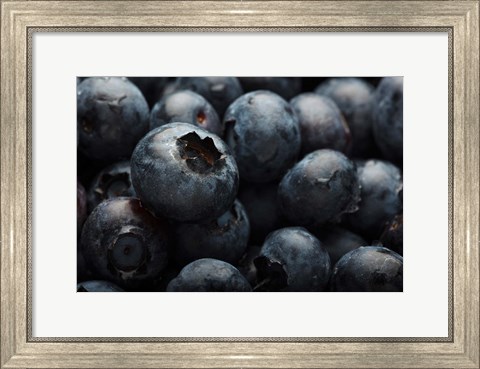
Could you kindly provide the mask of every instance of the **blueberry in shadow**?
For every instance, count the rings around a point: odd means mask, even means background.
[[[384,161],[372,159],[367,161],[357,163],[357,171],[359,180],[361,187],[361,200],[358,205],[358,210],[346,217],[346,224],[353,230],[371,240],[378,240],[383,229],[386,223],[397,214],[402,213],[402,192],[403,188],[402,177],[399,169],[391,163]]]
[[[266,237],[269,233],[282,227],[283,221],[280,213],[280,209],[278,205],[277,196],[278,182],[260,183],[254,183],[242,182],[240,186],[238,197],[244,206],[250,222],[250,239],[251,243],[263,244]]]
[[[257,271],[257,279],[258,283],[254,290],[259,291],[305,291],[309,292],[322,291],[326,288],[330,274],[330,259],[328,253],[318,239],[302,227],[286,227],[271,233],[265,241],[258,256],[253,260]]]
[[[230,209],[218,218],[213,220],[199,223],[183,223],[178,225],[175,230],[176,239],[175,256],[176,261],[181,265],[185,265],[195,260],[203,258],[209,258],[221,260],[233,264],[239,260],[245,251],[248,242],[250,229],[247,215],[244,208],[240,202],[236,200]]]
[[[157,218],[144,208],[138,199],[132,198],[117,197],[112,199],[106,200],[99,204],[88,217],[84,225],[81,238],[82,251],[88,266],[103,279],[113,282],[124,288],[131,289],[137,289],[141,286],[153,282],[167,265],[167,251],[170,240],[167,231],[168,224],[163,220]]]
[[[105,162],[111,162],[129,158],[135,146],[142,136],[148,131],[149,117],[149,109],[146,101],[139,89],[126,78],[110,77],[94,77],[83,80],[77,87],[77,125],[79,138],[79,150],[88,158]]]
[[[243,94],[243,90],[237,78],[233,77],[178,77],[175,88],[176,91],[183,90],[190,90],[201,95],[212,104],[219,116],[221,118],[229,105],[238,97]]]
[[[323,149],[328,148],[343,152],[346,152],[349,146],[351,138],[350,130],[342,114],[333,100],[327,97],[312,93],[302,93],[291,100],[290,103],[296,114],[299,120],[301,136],[301,151],[303,155],[319,149]]]
[[[392,250],[403,256],[403,213],[395,216],[392,220],[387,223],[380,237],[380,242],[383,246]]]
[[[166,96],[155,104],[151,112],[150,119],[150,130],[166,124],[174,122],[178,122],[189,123],[200,127],[221,137],[223,133],[222,124],[215,110],[212,106],[205,98],[198,94],[188,90],[184,90],[173,93]]]
[[[255,258],[259,256],[261,248],[260,246],[248,246],[244,254],[239,261],[237,267],[240,272],[248,281],[254,287],[257,283],[257,270],[254,263]]]
[[[364,158],[375,157],[377,150],[373,136],[372,119],[372,113],[374,102],[374,87],[361,78],[340,77],[327,79],[316,88],[315,93],[329,97],[336,103],[345,118],[351,132],[352,140],[350,155],[352,157],[362,157]]]
[[[343,154],[337,151],[325,149],[315,151],[307,155],[286,174],[280,183],[278,191],[279,204],[285,217],[294,224],[305,226],[318,226],[328,223],[340,221],[342,215],[356,211],[360,193],[360,187],[355,164]]]
[[[331,281],[331,287],[333,291],[342,292],[399,292],[403,291],[403,258],[396,253],[386,248],[377,246],[365,246],[354,250],[343,256],[334,266]]]
[[[79,181],[77,181],[77,239],[81,238],[80,237],[82,227],[87,216],[87,195],[85,189]]]
[[[112,283],[108,281],[98,280],[91,280],[89,281],[85,281],[77,284],[77,292],[124,292],[124,290]]]
[[[165,88],[168,82],[168,77],[128,77],[128,79],[136,85],[140,89],[148,104],[150,108],[160,99]]]
[[[260,90],[243,95],[230,105],[224,116],[225,138],[227,144],[231,147],[238,165],[242,180],[253,182],[268,182],[280,178],[295,162],[300,150],[301,140],[298,120],[290,105],[280,96],[269,91]]]
[[[167,287],[167,292],[251,292],[251,287],[249,283],[235,267],[228,263],[216,259],[204,258],[195,261],[189,264],[182,269],[179,275],[170,282]]]
[[[88,207],[91,212],[101,201],[117,197],[131,197],[136,196],[131,181],[130,161],[123,161],[111,165],[105,168],[98,173],[94,179],[88,192]]]
[[[268,90],[273,92],[288,100],[301,92],[302,83],[301,78],[297,77],[238,77],[239,80],[245,92],[249,92],[257,90]]]
[[[333,266],[342,256],[351,251],[362,246],[366,246],[369,244],[362,237],[346,229],[337,226],[335,227],[330,227],[320,232],[318,237],[329,254]]]
[[[403,161],[403,77],[386,77],[382,79],[375,92],[375,103],[373,113],[373,131],[376,143],[386,159],[392,161],[400,166]]]
[[[135,149],[131,159],[131,173],[133,185],[136,193],[146,207],[151,210],[154,214],[182,222],[196,222],[217,218],[226,212],[233,204],[238,190],[239,177],[237,165],[229,148],[219,137],[201,128],[185,123],[171,123],[150,131],[139,143]]]

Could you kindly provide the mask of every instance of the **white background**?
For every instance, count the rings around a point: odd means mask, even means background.
[[[280,34],[62,34],[54,33],[34,35],[33,104],[33,179],[33,335],[39,337],[150,336],[157,337],[180,336],[252,336],[382,337],[447,336],[448,293],[447,288],[448,272],[448,120],[448,47],[447,34],[389,34],[372,33]],[[76,293],[76,77],[94,75],[187,76],[404,76],[404,293],[249,293],[245,294],[225,293]]]

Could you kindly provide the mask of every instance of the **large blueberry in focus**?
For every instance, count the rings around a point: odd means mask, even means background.
[[[312,93],[303,93],[292,99],[290,103],[296,114],[299,120],[301,136],[301,151],[303,155],[319,149],[329,148],[346,153],[350,143],[350,130],[342,114],[333,100],[327,97]]]
[[[131,173],[133,185],[137,195],[145,206],[157,215],[166,217],[181,222],[190,222],[203,221],[216,218],[225,213],[233,204],[238,190],[239,176],[237,166],[229,148],[219,137],[201,128],[185,123],[171,123],[150,131],[139,143],[135,149],[131,161]]]
[[[400,165],[403,160],[403,77],[386,77],[382,79],[375,92],[375,103],[373,113],[373,131],[376,143],[386,159]]]
[[[77,129],[79,137],[79,150],[89,158],[106,162],[118,161],[122,159],[128,159],[138,141],[148,131],[149,117],[149,110],[148,105],[139,89],[126,78],[110,77],[94,77],[83,80],[77,87]]]
[[[346,218],[347,223],[349,224],[351,229],[366,237],[371,240],[378,239],[386,223],[397,214],[402,213],[402,191],[403,187],[401,174],[399,169],[389,162],[372,159],[364,162],[357,163],[357,171],[359,180],[361,187],[361,200],[358,205],[358,210]]]
[[[258,256],[254,261],[257,271],[257,279],[259,283],[255,288],[258,291],[323,291],[327,285],[330,274],[330,259],[328,253],[318,239],[301,227],[290,227],[281,229],[271,233],[265,241]]]
[[[278,193],[280,206],[285,217],[295,224],[306,226],[318,226],[331,222],[338,222],[343,214],[355,211],[359,200],[360,188],[355,164],[340,152],[327,149],[315,151],[307,155],[286,174],[280,183]]]
[[[382,234],[380,237],[380,241],[383,246],[392,250],[396,252],[401,255],[403,255],[403,214],[401,214],[396,216],[390,221],[386,225]]]
[[[372,112],[374,101],[374,87],[365,81],[359,78],[330,78],[319,85],[315,91],[318,94],[327,96],[335,102],[341,111],[346,120],[351,132],[352,140],[352,144],[350,152],[350,156],[355,157],[370,157],[374,156],[377,150],[373,136],[372,125]]]
[[[243,90],[237,78],[233,77],[179,77],[176,84],[175,89],[176,91],[183,90],[190,90],[201,95],[212,104],[220,117],[221,118],[229,105],[237,98],[243,94]]]
[[[212,106],[205,98],[198,94],[188,90],[184,90],[173,93],[166,96],[161,100],[156,103],[152,110],[150,118],[150,130],[166,124],[174,122],[178,122],[189,123],[200,127],[221,137],[223,133],[222,124],[215,110]]]
[[[245,182],[240,185],[238,197],[244,206],[250,222],[250,239],[252,243],[263,244],[266,236],[271,232],[277,229],[281,228],[283,219],[281,217],[281,213],[278,204],[277,195],[278,183],[274,182],[264,183],[249,183]]]
[[[168,81],[168,77],[127,77],[132,82],[139,88],[146,100],[149,106],[151,107],[159,100],[162,95],[163,91],[166,86]]]
[[[177,226],[175,231],[176,237],[175,258],[180,265],[185,265],[197,259],[205,258],[209,258],[221,260],[234,264],[239,260],[245,251],[248,242],[250,229],[248,219],[242,204],[236,200],[232,207],[225,213],[215,220],[199,223],[184,223]]]
[[[104,201],[97,206],[90,215],[84,225],[81,238],[81,246],[87,265],[102,278],[115,283],[122,287],[136,289],[153,282],[167,265],[167,250],[169,242],[166,222],[155,217],[143,207],[138,199],[119,197]]]
[[[257,90],[268,90],[273,92],[288,100],[301,92],[302,83],[301,78],[297,77],[238,77],[239,80],[245,92],[249,92]]]
[[[399,292],[403,291],[403,258],[396,253],[384,247],[372,246],[367,246],[358,248],[348,253],[341,258],[334,267],[330,284],[333,291],[342,292]]]
[[[294,163],[299,153],[301,140],[298,120],[290,105],[280,96],[269,91],[260,90],[243,95],[230,105],[224,116],[225,140],[232,149],[237,162],[242,180],[253,182],[267,182],[280,178]]]
[[[349,231],[349,230],[339,227],[331,227],[324,230],[318,235],[319,240],[321,241],[325,248],[329,253],[332,265],[334,265],[342,256],[351,251],[359,247],[368,245],[367,241],[358,235]]]
[[[89,281],[85,281],[77,284],[77,292],[123,292],[123,289],[112,283],[107,281],[97,280],[91,280]]]
[[[107,199],[118,197],[132,197],[136,195],[131,182],[130,167],[130,161],[124,161],[122,162],[116,163],[109,166],[100,171],[94,179],[88,192],[88,209],[91,211],[101,202]]]
[[[251,287],[249,283],[235,267],[230,264],[223,261],[207,258],[194,261],[183,268],[179,275],[168,284],[167,288],[167,292],[251,292]]]

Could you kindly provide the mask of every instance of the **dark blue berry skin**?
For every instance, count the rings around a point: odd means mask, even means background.
[[[195,260],[203,258],[210,258],[224,261],[233,264],[237,262],[245,252],[249,237],[250,228],[249,221],[244,208],[240,202],[236,200],[232,207],[225,213],[215,220],[199,223],[184,223],[177,226],[175,232],[176,236],[175,259],[181,265],[185,265]]]
[[[402,200],[401,196],[403,187],[401,174],[399,169],[389,162],[372,159],[364,162],[357,163],[357,171],[359,180],[361,187],[361,200],[358,205],[358,210],[354,213],[349,215],[346,219],[351,229],[371,240],[378,240],[386,223],[397,214],[402,213]]]
[[[222,124],[215,110],[209,102],[200,95],[191,91],[186,90],[176,92],[166,96],[161,100],[156,103],[152,110],[150,118],[150,130],[172,122],[178,122],[189,123],[200,127],[221,137],[223,133],[223,129]]]
[[[239,80],[245,92],[249,92],[257,90],[268,90],[273,92],[288,100],[297,95],[301,92],[302,83],[301,78],[297,77],[238,77]]]
[[[250,243],[262,244],[269,233],[280,228],[284,222],[280,214],[280,209],[278,205],[277,195],[278,183],[274,182],[265,183],[252,183],[242,182],[240,188],[238,197],[244,206],[250,222]]]
[[[148,104],[150,108],[159,100],[162,95],[163,91],[167,84],[169,78],[163,77],[128,77],[128,79],[136,85],[140,89]]]
[[[135,197],[135,192],[131,183],[130,166],[130,161],[121,161],[123,162],[116,163],[109,166],[100,171],[94,179],[88,192],[88,208],[90,212],[101,202],[107,199],[118,197]]]
[[[333,227],[322,231],[319,233],[318,237],[328,252],[331,260],[332,265],[336,264],[336,263],[342,256],[351,251],[359,247],[368,245],[367,241],[358,235],[349,231],[349,230],[339,227]]]
[[[131,172],[133,185],[136,193],[144,205],[156,215],[169,218],[181,222],[193,222],[204,221],[217,218],[223,214],[232,206],[238,190],[239,178],[237,166],[229,148],[219,137],[201,128],[185,123],[171,123],[150,131],[137,145],[131,159]]]
[[[396,253],[384,247],[372,246],[366,246],[354,250],[348,253],[341,258],[334,267],[331,280],[331,287],[333,291],[340,292],[403,292],[403,258]]]
[[[257,283],[257,270],[254,263],[254,259],[259,256],[261,248],[260,246],[248,246],[244,254],[238,263],[238,269],[242,275],[246,278],[250,285],[255,286]]]
[[[87,216],[87,195],[85,190],[81,183],[77,180],[77,239],[81,238],[80,237],[82,227]]]
[[[329,97],[336,103],[345,118],[350,130],[352,138],[352,144],[349,156],[354,157],[368,158],[376,155],[377,150],[373,136],[372,121],[372,113],[374,101],[374,87],[365,81],[359,78],[343,78],[332,78],[325,81],[318,86],[315,93]]]
[[[349,147],[351,137],[349,128],[342,114],[333,100],[327,97],[312,93],[303,93],[292,99],[290,103],[296,114],[299,120],[301,136],[301,148],[302,156],[316,150],[329,148],[337,151],[346,152]]]
[[[403,163],[403,77],[386,77],[382,79],[375,92],[375,103],[373,113],[373,131],[376,143],[385,158],[399,165]]]
[[[238,270],[230,264],[223,261],[207,258],[194,261],[183,268],[179,275],[168,284],[167,288],[167,292],[251,292],[251,286]]]
[[[77,292],[124,292],[124,290],[112,283],[107,281],[99,280],[91,280],[89,281],[85,281],[77,284]]]
[[[289,104],[278,95],[271,92],[262,90],[245,94],[233,102],[227,110],[224,117],[225,137],[227,144],[231,147],[238,165],[242,180],[253,182],[269,182],[280,178],[295,162],[299,153],[301,142],[298,119]]]
[[[285,217],[294,224],[315,227],[332,222],[338,222],[343,214],[350,213],[357,210],[357,204],[359,200],[360,188],[355,164],[344,155],[337,151],[327,149],[315,151],[307,155],[286,174],[280,183],[278,191],[279,204]]]
[[[167,231],[167,223],[155,217],[143,207],[138,199],[118,197],[113,199],[103,201],[93,211],[87,219],[83,228],[81,240],[82,251],[87,263],[100,278],[113,282],[126,289],[137,289],[153,282],[167,265],[167,249],[170,241]]]
[[[79,150],[88,158],[105,162],[113,162],[129,158],[135,146],[148,130],[149,118],[149,108],[140,90],[126,78],[110,77],[94,77],[83,80],[77,87],[77,129],[79,137]]]
[[[392,250],[403,256],[403,214],[395,216],[390,222],[388,222],[380,238],[380,242],[383,246]]]
[[[201,95],[212,104],[219,116],[221,118],[229,105],[236,99],[243,94],[243,90],[237,78],[233,77],[178,77],[175,90],[190,90]]]
[[[259,255],[254,261],[257,271],[257,279],[259,283],[256,288],[257,291],[304,291],[308,292],[323,291],[327,285],[330,274],[330,259],[328,253],[318,239],[301,227],[288,227],[273,232],[268,236],[263,245]]]

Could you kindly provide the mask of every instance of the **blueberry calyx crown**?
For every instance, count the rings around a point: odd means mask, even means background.
[[[205,174],[211,171],[222,156],[216,147],[212,138],[207,136],[202,140],[196,132],[190,132],[177,139],[177,146],[179,150],[181,158],[185,160],[190,169],[196,172]]]
[[[113,268],[119,272],[129,273],[138,270],[146,262],[147,252],[144,240],[141,236],[130,230],[128,232],[122,233],[115,239],[108,251],[108,257],[109,263]]]
[[[286,272],[281,263],[272,260],[264,256],[260,256],[254,259],[254,263],[257,270],[257,280],[259,281],[253,290],[261,292],[262,291],[280,291],[284,289],[288,286],[288,277]]]

